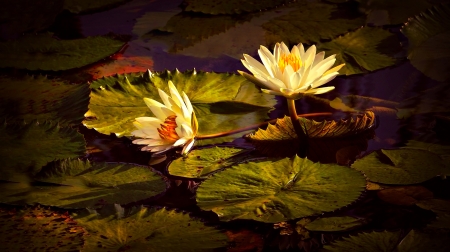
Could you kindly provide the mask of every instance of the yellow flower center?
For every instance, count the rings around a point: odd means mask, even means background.
[[[297,71],[302,65],[302,63],[300,59],[297,55],[291,53],[289,54],[282,54],[279,60],[278,65],[282,73],[283,73],[285,69],[289,64],[293,69],[295,71]]]
[[[167,117],[164,122],[163,124],[160,124],[161,126],[162,127],[157,129],[160,137],[161,139],[175,141],[179,139],[180,138],[176,132],[175,130],[177,126],[175,119],[176,119],[176,115],[172,115],[168,117]]]

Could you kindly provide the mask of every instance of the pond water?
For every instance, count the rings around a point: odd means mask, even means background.
[[[17,47],[6,44],[21,39],[20,33],[43,31],[53,32],[52,38],[67,40],[107,35],[123,44],[105,58],[70,67],[58,68],[82,54],[95,54],[76,46],[73,53],[61,51],[61,58],[46,59],[60,49],[25,42],[28,53],[4,56],[1,72],[0,116],[6,120],[0,136],[3,146],[0,150],[5,165],[0,183],[0,247],[5,251],[98,251],[409,251],[447,251],[450,226],[450,183],[446,176],[450,174],[450,117],[448,63],[441,64],[450,56],[442,41],[447,41],[450,28],[443,20],[450,20],[450,7],[446,1],[416,1],[402,14],[397,10],[409,5],[405,0],[391,6],[381,1],[272,1],[242,1],[233,1],[131,0],[114,2],[111,8],[99,8],[76,15],[77,1],[66,1],[65,7],[45,29],[22,29],[13,22],[2,25],[2,53]],[[278,39],[288,39],[288,46],[301,42],[309,46],[314,44],[327,55],[338,52],[338,64],[346,63],[343,74],[327,84],[336,87],[331,92],[295,101],[297,113],[318,122],[335,120],[338,126],[319,126],[310,120],[308,160],[294,158],[299,143],[293,137],[280,140],[270,132],[269,139],[252,139],[248,130],[224,140],[200,140],[186,159],[181,158],[177,148],[156,156],[140,150],[127,135],[131,122],[127,116],[137,110],[150,117],[139,93],[159,99],[156,91],[145,84],[151,82],[160,87],[170,79],[188,83],[185,91],[198,95],[191,98],[200,121],[200,130],[209,134],[230,130],[284,117],[289,111],[284,97],[265,96],[242,84],[234,96],[247,92],[251,97],[206,101],[200,100],[200,85],[240,85],[244,80],[237,72],[246,70],[240,60],[244,52],[258,59],[257,51],[262,44],[271,50]],[[410,33],[401,30],[409,16]],[[86,46],[103,50],[97,41]],[[55,60],[56,67],[40,67],[39,62],[46,66]],[[434,35],[427,25],[437,23]],[[412,18],[421,12],[425,13],[419,21]],[[282,189],[271,195],[279,183]],[[63,1],[54,1],[56,10]],[[12,238],[12,233],[28,238]],[[50,224],[56,228],[45,229]]]

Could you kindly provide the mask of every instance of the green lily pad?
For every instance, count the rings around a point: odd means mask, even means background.
[[[357,135],[373,127],[375,123],[375,114],[369,110],[364,113],[344,120],[337,121],[331,120],[329,121],[325,120],[319,122],[304,118],[299,119],[304,130],[306,129],[307,134],[310,140],[309,142],[310,146],[308,156],[318,156],[313,152],[318,149],[321,153],[324,149],[324,144],[328,146],[333,138],[340,138]],[[296,152],[300,143],[293,127],[290,117],[285,117],[277,120],[275,124],[269,124],[266,129],[259,129],[255,132],[246,136],[249,141],[253,143],[258,150],[267,155],[278,156],[294,155]],[[349,142],[343,141],[344,146],[338,143],[334,143],[333,147],[340,147],[332,150],[333,154],[339,149],[347,146]],[[316,140],[323,140],[327,139],[329,142],[321,142]]]
[[[266,40],[267,44],[271,45],[276,43],[282,41],[291,45],[295,45],[301,42],[310,44],[317,43],[325,39],[333,39],[338,36],[346,33],[351,30],[356,30],[365,24],[365,15],[359,15],[347,8],[340,8],[336,5],[317,3],[303,3],[295,6],[296,8],[287,14],[273,19],[263,24],[262,27],[267,31],[266,36]]]
[[[0,118],[4,118],[9,122],[16,120],[29,123],[33,120],[43,121],[48,120],[57,121],[61,124],[67,123],[72,124],[79,124],[84,118],[84,114],[87,110],[90,90],[87,85],[71,85],[61,80],[51,80],[44,76],[25,76],[18,78],[13,78],[5,76],[0,76]]]
[[[38,32],[46,29],[51,26],[58,14],[60,14],[63,10],[63,4],[64,0],[49,0],[44,3],[46,4],[38,4],[33,0],[8,0],[2,3],[2,7],[0,10],[0,18],[1,22],[0,27],[1,32],[0,37],[6,39],[17,36],[26,32]]]
[[[440,157],[447,166],[448,167],[450,167],[450,146],[439,143],[431,143],[418,141],[414,140],[410,140],[403,148],[408,149],[420,149],[425,150],[431,152],[440,156]]]
[[[79,157],[85,153],[85,142],[83,136],[74,129],[70,128],[62,128],[58,125],[54,123],[48,122],[39,123],[34,121],[29,124],[5,124],[0,126],[0,155],[2,158],[1,170],[3,179],[8,179],[15,174],[22,173],[35,174],[41,170],[41,167],[54,160],[66,158]]]
[[[64,0],[64,9],[68,10],[73,13],[78,14],[83,13],[87,13],[101,10],[105,10],[114,7],[130,1],[132,0],[99,0],[95,1],[85,0]]]
[[[424,150],[410,149],[386,150],[382,149],[381,152],[374,152],[354,162],[351,167],[364,173],[365,173],[369,180],[375,182],[386,184],[400,184],[398,185],[414,184],[423,182],[440,175],[445,175],[450,173],[449,168],[446,167],[443,161],[438,155]],[[390,160],[391,164],[382,161],[386,160],[386,158]]]
[[[381,28],[368,27],[365,27],[336,38],[329,42],[318,44],[317,49],[319,51],[325,51],[327,55],[336,54],[336,66],[343,63],[347,64],[338,72],[341,74],[350,75],[363,73],[369,71],[373,71],[390,66],[394,65],[397,60],[391,56],[399,50],[399,42],[395,35]]]
[[[434,232],[425,232],[417,230],[411,230],[402,240],[398,246],[396,251],[403,252],[417,252],[428,251],[445,252],[450,250],[450,245],[448,242],[448,233],[443,234]]]
[[[426,200],[422,200],[415,204],[424,209],[433,211],[437,216],[435,221],[433,221],[427,226],[430,227],[442,229],[449,229],[450,231],[450,201],[441,199],[430,199]]]
[[[327,217],[319,218],[305,225],[305,229],[312,231],[323,231],[327,232],[332,231],[346,231],[354,229],[363,225],[367,223],[367,220],[364,219],[360,219],[348,216],[343,216],[339,217]]]
[[[160,210],[143,208],[136,213],[121,219],[117,219],[115,215],[105,218],[101,218],[95,214],[75,220],[86,229],[89,234],[85,239],[85,245],[82,251],[121,251],[124,249],[131,251],[147,251],[151,252],[162,251],[215,251],[219,248],[227,246],[227,236],[222,232],[210,226],[205,226],[201,221],[190,218],[188,214],[180,213],[173,210],[160,209]]]
[[[107,203],[125,204],[149,198],[163,192],[166,188],[166,183],[159,174],[155,173],[150,168],[141,166],[119,163],[92,163],[79,160],[62,160],[46,166],[41,172],[34,177],[35,183],[1,183],[0,201],[5,203],[14,204],[33,204],[37,203],[65,208],[84,208],[89,207],[94,208]]]
[[[59,40],[53,37],[49,34],[40,34],[38,35],[26,35],[12,41],[0,42],[0,68],[11,67],[32,70],[51,70],[56,71],[77,68],[93,63],[109,56],[120,50],[124,44],[124,42],[111,38],[98,36],[72,40]]]
[[[84,231],[68,214],[61,214],[48,210],[37,207],[32,209],[27,209],[20,211],[9,211],[0,209],[0,248],[4,251],[81,251],[84,241],[83,237]]]
[[[397,245],[400,241],[401,237],[401,232],[391,232],[385,231],[383,232],[361,233],[355,236],[345,237],[341,240],[333,243],[329,245],[325,245],[321,251],[340,252],[344,251],[361,252],[393,252]]]
[[[295,156],[292,160],[287,158],[276,161],[252,162],[237,165],[215,174],[200,185],[197,191],[197,201],[200,208],[204,210],[210,210],[216,213],[222,221],[237,219],[251,219],[259,221],[272,223],[319,214],[325,212],[335,210],[354,202],[365,188],[365,177],[360,173],[342,165],[313,163],[312,161]]]
[[[368,14],[368,22],[372,24],[371,20],[376,14],[376,12],[384,12],[386,16],[383,23],[373,22],[377,25],[398,24],[407,22],[410,17],[418,14],[422,11],[432,6],[427,0],[414,0],[416,1],[402,0],[391,1],[389,0],[356,0],[360,3],[359,8]]]
[[[195,12],[199,12],[207,14],[211,14],[215,15],[220,14],[240,14],[248,12],[257,12],[263,10],[280,6],[289,2],[289,0],[262,0],[258,1],[256,0],[242,1],[236,0],[224,1],[214,0],[210,1],[206,0],[189,0],[187,1],[183,1],[182,6],[184,7],[184,11]]]
[[[189,178],[206,178],[214,172],[225,168],[234,164],[240,160],[236,156],[250,151],[241,149],[229,147],[216,147],[193,150],[185,157],[178,158],[171,162],[168,168],[168,171],[171,175]]]
[[[448,44],[450,41],[450,3],[435,6],[423,12],[419,15],[409,20],[402,29],[402,31],[407,37],[409,39],[408,58],[413,66],[428,76],[439,81],[445,81],[450,80],[450,68],[447,63],[450,58],[450,51]]]
[[[160,101],[157,89],[159,88],[168,92],[168,81],[172,80],[179,91],[184,91],[190,99],[199,122],[199,135],[215,133],[238,129],[264,121],[267,117],[267,113],[276,102],[273,96],[263,94],[250,82],[240,75],[230,74],[225,73],[221,74],[209,72],[198,72],[194,71],[180,72],[176,70],[172,73],[168,71],[155,73],[138,73],[121,75],[100,79],[91,84],[92,89],[89,110],[86,114],[87,119],[83,124],[89,128],[94,128],[101,133],[106,134],[114,133],[119,136],[130,136],[135,127],[132,123],[135,118],[145,116],[154,116],[144,103],[143,98],[147,97]],[[212,141],[203,140],[203,144],[208,144]],[[228,139],[234,139],[231,135]]]

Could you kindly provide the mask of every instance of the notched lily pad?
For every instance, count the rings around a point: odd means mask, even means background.
[[[449,168],[445,166],[443,160],[437,155],[428,151],[413,149],[383,150],[380,152],[374,152],[354,162],[351,167],[362,172],[367,176],[370,181],[386,184],[396,184],[403,185],[420,183],[440,175],[446,175],[450,173]]]
[[[225,168],[234,164],[241,159],[236,156],[250,152],[250,150],[228,147],[219,147],[215,147],[193,150],[185,157],[178,158],[171,162],[168,168],[168,171],[171,175],[189,178],[206,178],[212,173]]]
[[[67,213],[62,214],[45,209],[41,207],[37,207],[19,211],[13,210],[0,209],[0,248],[4,251],[81,251],[84,242],[83,235],[85,232]]]
[[[267,118],[267,113],[276,102],[273,96],[263,94],[250,82],[240,75],[222,73],[187,71],[182,73],[177,70],[173,72],[168,71],[152,73],[137,73],[121,75],[99,79],[91,84],[92,91],[89,111],[84,115],[89,118],[83,122],[86,127],[96,129],[99,133],[108,134],[114,133],[119,136],[129,136],[135,128],[132,123],[135,118],[145,116],[154,116],[142,100],[145,97],[161,101],[158,92],[158,88],[168,92],[168,81],[171,80],[180,92],[184,91],[190,99],[199,122],[199,134],[204,135],[238,129],[250,125],[259,123]],[[205,140],[204,144],[211,143]],[[232,135],[227,139],[233,139]]]
[[[400,45],[396,36],[388,31],[381,28],[368,27],[364,27],[353,32],[348,33],[332,40],[332,41],[316,45],[318,46],[317,51],[326,51],[326,55],[336,54],[336,65],[344,63],[347,64],[338,72],[341,74],[350,75],[364,73],[369,71],[373,71],[394,65],[397,61],[392,55],[400,51]]]
[[[58,121],[60,125],[64,125],[65,123],[78,125],[84,118],[84,114],[87,110],[90,90],[87,85],[83,84],[77,85],[72,85],[62,80],[56,79],[51,80],[44,76],[39,75],[37,76],[24,76],[19,78],[15,78],[4,76],[0,76],[0,118],[5,118],[8,122],[19,121],[29,123],[33,120],[45,121],[47,120]]]
[[[450,230],[450,202],[449,200],[439,199],[426,199],[428,200],[423,200],[419,201],[416,205],[424,209],[433,211],[436,215],[436,220],[433,221],[427,226],[430,227],[441,229],[445,229]]]
[[[75,219],[79,224],[85,228],[89,235],[85,237],[85,245],[82,251],[120,251],[125,248],[131,251],[148,251],[152,252],[161,251],[214,251],[227,245],[227,236],[219,230],[213,227],[204,225],[201,221],[190,218],[188,214],[177,212],[174,210],[142,208],[132,215],[119,219],[115,216],[102,217],[95,214]]]
[[[215,15],[220,14],[240,14],[248,12],[256,12],[267,9],[277,7],[290,2],[290,0],[250,0],[246,1],[232,0],[227,1],[213,0],[185,0],[182,4],[184,11],[194,12],[198,12]]]
[[[408,57],[410,60],[412,65],[429,77],[439,81],[445,81],[450,80],[450,68],[448,62],[450,58],[450,51],[448,44],[450,41],[450,3],[444,3],[446,4],[437,5],[421,13],[408,21],[402,29],[402,32],[406,35],[409,40]]]
[[[394,251],[400,241],[401,237],[401,232],[391,232],[385,231],[382,232],[361,233],[355,236],[345,237],[341,240],[335,242],[329,245],[325,245],[321,251],[337,252],[346,251],[362,252],[373,251]]]
[[[54,160],[58,159],[79,157],[85,153],[85,141],[82,135],[74,129],[67,127],[60,127],[58,124],[49,122],[38,122],[34,121],[28,124],[23,124],[15,123],[9,124],[5,123],[0,126],[0,154],[2,161],[0,168],[3,179],[10,179],[18,174],[30,174],[34,175],[40,171],[41,167]]]
[[[325,217],[319,218],[305,225],[305,229],[312,231],[323,231],[327,232],[342,231],[346,231],[354,229],[363,225],[367,223],[367,219],[360,219],[348,216],[342,216],[338,217]]]
[[[166,183],[160,175],[154,172],[148,167],[119,163],[92,163],[79,160],[63,160],[48,165],[38,174],[34,178],[34,182],[30,183],[1,183],[0,201],[11,204],[33,204],[38,203],[44,205],[58,206],[64,208],[95,208],[108,203],[125,204],[149,198],[165,191],[166,187]]]
[[[357,199],[365,188],[365,178],[361,173],[343,166],[328,164],[313,163],[312,161],[295,156],[292,160],[287,158],[276,161],[252,162],[236,165],[215,174],[200,185],[197,191],[197,203],[201,209],[214,211],[222,221],[237,219],[251,219],[259,221],[272,223],[319,214],[323,212],[332,211],[348,205]]]
[[[300,42],[305,43],[312,44],[321,42],[321,40],[332,39],[338,36],[346,33],[351,30],[355,30],[365,24],[365,16],[346,8],[340,8],[336,5],[319,3],[303,3],[295,6],[296,8],[287,14],[273,19],[263,24],[262,27],[267,31],[266,36],[267,44],[272,45],[278,42],[282,41],[291,45],[295,45]]]
[[[120,50],[125,43],[112,38],[99,36],[72,40],[60,40],[51,36],[51,34],[39,34],[37,35],[24,35],[16,40],[0,42],[0,68],[11,67],[22,69],[35,70],[49,70],[56,71],[77,68],[93,63],[109,56]]]

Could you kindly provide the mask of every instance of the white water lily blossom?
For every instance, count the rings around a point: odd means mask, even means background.
[[[328,92],[334,89],[334,86],[326,87],[319,87],[336,78],[338,71],[346,64],[342,64],[332,68],[336,60],[335,55],[332,55],[324,59],[325,52],[316,53],[316,48],[314,44],[306,51],[301,43],[293,47],[290,52],[288,48],[283,42],[275,44],[273,55],[266,47],[261,46],[258,51],[262,64],[251,56],[244,54],[244,59],[241,60],[243,64],[253,75],[240,71],[239,73],[262,88],[262,91],[269,94],[284,96],[289,99],[298,99],[304,94],[320,94]]]
[[[180,94],[173,83],[169,80],[168,84],[171,96],[167,95],[164,91],[158,89],[159,94],[164,104],[152,99],[144,98],[144,101],[156,117],[142,117],[136,118],[134,124],[137,129],[130,134],[140,138],[133,141],[134,144],[147,145],[140,150],[144,151],[157,152],[162,152],[178,146],[184,146],[182,150],[183,155],[187,154],[193,146],[198,129],[198,124],[191,102],[185,93]]]

